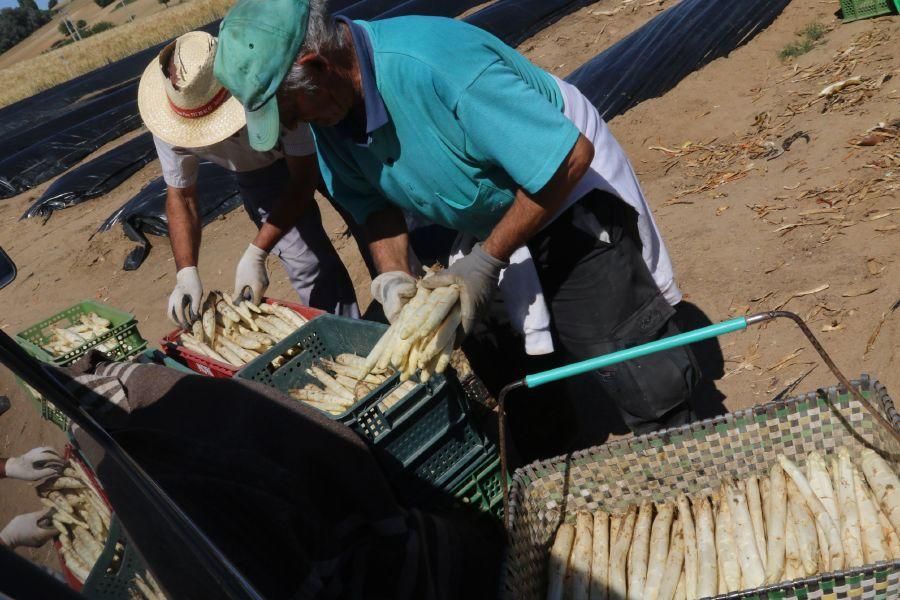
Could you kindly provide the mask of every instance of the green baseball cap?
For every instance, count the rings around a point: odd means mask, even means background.
[[[277,144],[280,131],[279,113],[275,93],[294,62],[307,31],[309,11],[308,0],[240,0],[227,14],[221,23],[214,66],[214,75],[245,108],[250,144],[257,151],[268,151]]]

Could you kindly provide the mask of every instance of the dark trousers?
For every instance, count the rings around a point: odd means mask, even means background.
[[[555,353],[540,357],[525,356],[521,339],[489,319],[465,346],[476,371],[495,394],[501,386],[525,375],[620,350],[679,333],[673,320],[674,310],[662,296],[642,258],[635,211],[618,198],[598,190],[587,195],[531,240],[529,245],[551,314]],[[516,392],[507,403],[511,433],[524,460],[551,456],[602,442],[611,430],[608,407],[612,403],[627,427],[637,434],[687,423],[694,418],[688,402],[701,374],[690,348],[683,347],[632,360],[535,389]],[[600,240],[596,229],[587,225],[595,220],[608,232],[609,242]]]

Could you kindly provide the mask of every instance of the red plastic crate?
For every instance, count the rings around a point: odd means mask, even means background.
[[[164,337],[160,344],[163,352],[168,356],[188,366],[191,370],[204,375],[223,378],[232,378],[240,368],[216,360],[189,350],[177,343],[180,335],[184,330],[177,329]],[[268,298],[264,298],[264,302],[271,304],[276,303],[291,309],[306,319],[310,320],[324,313],[324,311],[295,303]]]

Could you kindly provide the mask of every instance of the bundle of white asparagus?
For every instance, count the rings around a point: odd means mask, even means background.
[[[180,333],[179,341],[185,348],[234,367],[242,367],[305,324],[306,319],[289,308],[275,303],[262,303],[258,306],[248,301],[234,304],[227,294],[213,290],[206,298],[201,313],[201,318],[194,322],[191,332]]]
[[[654,505],[648,500],[619,514],[578,512],[574,523],[561,524],[549,554],[547,599],[633,599],[662,600],[703,598],[900,558],[900,481],[887,462],[872,450],[865,450],[853,461],[845,447],[826,459],[816,452],[807,455],[805,472],[782,454],[767,475],[727,482],[711,497],[678,497],[675,501]]]
[[[332,358],[319,358],[305,373],[319,383],[321,387],[309,382],[303,388],[288,390],[291,396],[314,407],[334,415],[342,414],[357,402],[379,387],[393,375],[393,369],[374,370],[362,377],[358,376],[365,361],[363,357],[347,353]],[[414,387],[411,381],[397,387],[389,396],[393,404]],[[395,401],[392,397],[399,394]],[[385,398],[382,402],[389,400]]]
[[[93,487],[88,483],[89,479],[82,466],[75,461],[70,461],[60,477],[46,481],[37,488],[42,504],[55,509],[52,519],[53,525],[59,531],[60,553],[70,571],[79,581],[84,582],[102,552],[108,536],[111,513],[104,501]],[[118,549],[111,567],[115,567],[116,562],[121,560],[122,549]]]
[[[130,600],[166,600],[166,597],[155,580],[149,572],[135,573],[134,577],[129,583],[128,592]]]
[[[107,333],[112,330],[110,321],[99,316],[95,313],[86,313],[79,316],[79,322],[67,327],[51,327],[51,337],[41,347],[55,358],[77,349],[87,343]],[[98,345],[97,350],[108,351],[116,346],[116,341],[112,340]]]
[[[373,371],[391,366],[401,373],[401,382],[410,379],[416,372],[420,372],[419,380],[424,383],[435,373],[442,373],[449,365],[460,321],[459,288],[455,285],[438,288],[432,291],[419,285],[416,294],[403,308],[398,317],[374,347],[366,359],[362,372],[363,376]]]

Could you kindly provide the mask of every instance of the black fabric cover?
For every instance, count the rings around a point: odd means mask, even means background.
[[[408,15],[434,16],[453,17],[479,4],[483,3],[483,0],[408,0],[378,15],[377,19],[384,19]]]
[[[141,123],[135,99],[64,130],[7,158],[0,163],[0,198],[7,198],[25,191],[65,171],[102,146],[139,127]]]
[[[100,227],[97,232],[107,231],[117,223],[121,222],[127,237],[139,244],[125,259],[124,270],[135,270],[142,264],[152,247],[145,234],[168,236],[168,227],[165,209],[167,187],[163,179],[159,177],[148,184],[137,194],[111,215]],[[241,204],[235,177],[231,172],[213,163],[202,162],[199,168],[198,205],[203,227],[216,218],[229,212]]]
[[[684,0],[665,11],[625,38],[583,65],[567,78],[595,105],[603,118],[609,120],[645,100],[662,95],[689,74],[715,59],[726,55],[746,42],[774,21],[791,0]]]
[[[509,45],[515,46],[564,16],[582,7],[595,2],[597,0],[500,0],[466,18],[465,21],[488,31]]]
[[[40,216],[49,219],[54,210],[64,209],[102,195],[114,189],[148,163],[156,159],[156,150],[150,133],[145,133],[112,149],[95,159],[77,167],[54,181],[41,196],[22,216],[19,220]]]

